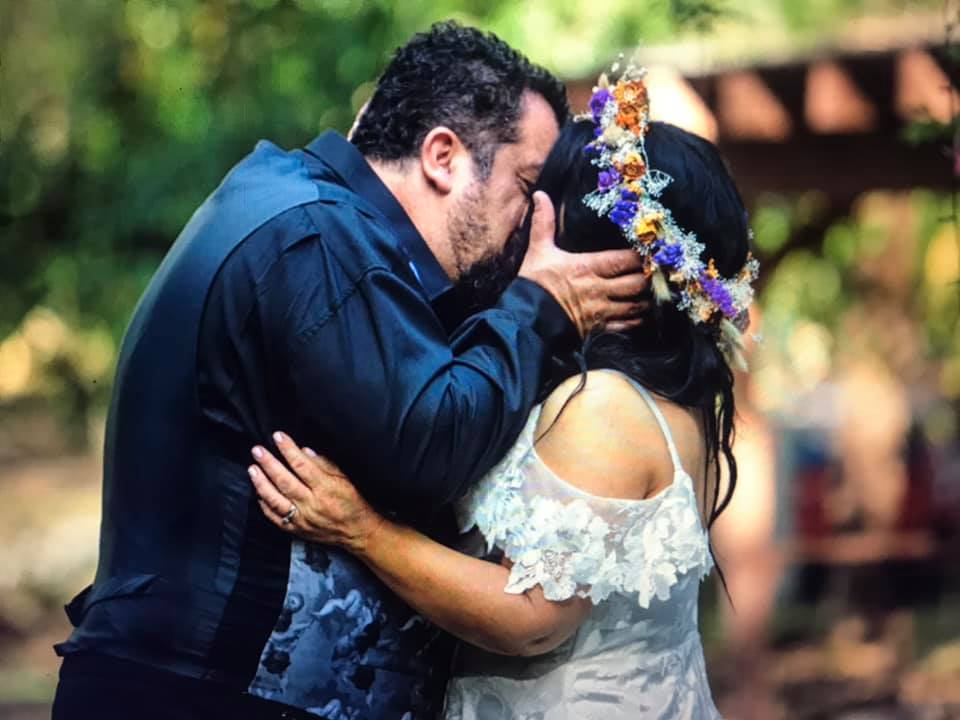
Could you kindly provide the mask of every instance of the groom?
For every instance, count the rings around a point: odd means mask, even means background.
[[[444,533],[444,508],[495,463],[514,442],[534,402],[549,353],[599,322],[626,317],[644,284],[631,251],[572,257],[553,246],[551,207],[539,199],[527,257],[514,245],[534,181],[568,111],[561,83],[492,36],[446,22],[416,36],[393,56],[349,142],[331,131],[292,153],[263,141],[228,174],[183,230],[137,307],[121,349],[107,430],[100,558],[95,581],[67,606],[75,631],[56,651],[64,657],[53,718],[418,718],[437,713],[449,660],[446,640],[388,591],[361,564],[336,550],[292,541],[264,520],[246,476],[247,449],[283,426],[341,465],[374,503],[429,532]],[[493,307],[464,318],[463,307],[500,295]]]

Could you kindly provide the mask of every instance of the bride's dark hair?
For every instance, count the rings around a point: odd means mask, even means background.
[[[712,499],[704,495],[708,528],[726,507],[736,486],[737,468],[732,450],[735,410],[732,372],[719,348],[714,327],[704,323],[696,324],[672,302],[657,306],[650,297],[652,309],[642,326],[629,332],[591,334],[577,352],[554,358],[545,395],[576,373],[583,376],[575,393],[583,389],[586,370],[604,368],[618,370],[668,401],[699,411],[706,442],[707,472],[713,472],[716,482]],[[746,261],[749,247],[747,216],[741,197],[715,147],[710,142],[667,123],[652,122],[645,143],[650,166],[669,174],[674,180],[659,197],[681,228],[694,233],[705,246],[704,259],[713,258],[723,277],[734,277]],[[583,197],[596,188],[598,171],[582,150],[593,138],[593,122],[581,119],[565,125],[543,168],[536,188],[549,194],[557,213],[558,245],[571,253],[625,248],[629,246],[619,227],[583,204]],[[728,483],[722,499],[719,495],[722,462],[727,464]]]

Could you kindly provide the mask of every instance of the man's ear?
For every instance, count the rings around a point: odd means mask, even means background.
[[[421,168],[427,182],[441,194],[448,194],[454,189],[454,173],[459,163],[459,156],[466,150],[455,132],[445,126],[439,126],[432,129],[425,138],[421,146],[420,159]]]

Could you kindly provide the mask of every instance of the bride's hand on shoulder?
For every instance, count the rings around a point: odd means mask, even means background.
[[[335,545],[355,554],[362,554],[384,523],[384,519],[362,497],[351,482],[335,464],[307,449],[301,449],[287,434],[274,433],[274,439],[290,470],[266,448],[257,446],[251,450],[256,463],[249,468],[250,478],[259,497],[259,504],[266,517],[280,529],[312,542]]]

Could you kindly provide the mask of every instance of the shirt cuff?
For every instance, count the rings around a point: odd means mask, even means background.
[[[575,326],[557,301],[540,285],[528,279],[517,277],[501,296],[496,307],[511,313],[521,322],[532,327],[553,351],[579,343],[579,335]]]

